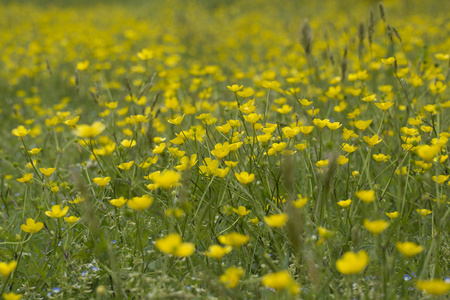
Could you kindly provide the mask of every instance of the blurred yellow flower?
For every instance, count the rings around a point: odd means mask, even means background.
[[[249,242],[249,236],[237,233],[238,232],[234,232],[224,235],[218,236],[219,241],[223,244],[234,247],[238,247],[243,245]]]
[[[131,199],[127,201],[127,204],[131,209],[141,211],[146,209],[153,203],[153,199],[151,196],[147,195],[144,195],[140,197],[134,197]],[[120,204],[121,201],[124,201],[119,198],[120,202],[118,201],[114,203],[119,204]]]
[[[360,190],[355,193],[356,198],[357,197],[365,203],[367,204],[373,202],[375,199],[375,191],[373,190]]]
[[[265,223],[270,227],[278,228],[283,227],[286,223],[288,218],[287,214],[283,213],[279,214],[277,214],[269,216],[265,216],[264,219]]]
[[[291,277],[288,272],[289,271],[283,270],[285,271],[280,271],[275,273],[271,273],[266,275],[262,277],[261,284],[266,287],[276,289],[274,290],[280,291],[284,289],[289,288],[288,289],[290,293],[295,295],[299,293],[300,289],[293,279]]]
[[[16,128],[12,130],[12,134],[20,139],[21,139],[28,134],[31,130],[27,130],[23,125],[21,125]]]
[[[351,252],[346,252],[341,259],[336,260],[336,267],[339,272],[346,275],[351,274],[357,274],[361,272],[367,265],[369,261],[369,257],[367,253],[363,250],[362,250],[357,253]]]
[[[16,261],[12,261],[8,263],[2,262],[0,262],[0,273],[4,278],[8,277],[11,272],[12,274],[12,270],[13,272],[17,266],[17,262]]]
[[[72,216],[68,217],[64,217],[64,219],[67,223],[72,224],[79,220],[81,218],[79,217]]]
[[[420,290],[424,291],[431,295],[436,296],[444,295],[445,294],[449,291],[450,291],[450,283],[437,279],[433,279],[426,281],[422,280],[418,280],[416,283],[416,287]]]
[[[92,124],[93,125],[82,124],[78,125],[75,130],[74,133],[76,135],[83,138],[93,139],[96,136],[102,133],[106,127],[102,122],[97,121]]]
[[[220,281],[226,285],[226,287],[231,288],[235,288],[238,284],[240,280],[244,273],[243,269],[239,267],[240,268],[232,267],[228,267],[224,274],[220,276]]]
[[[343,208],[348,208],[352,202],[352,200],[350,199],[346,199],[348,200],[342,200],[337,202],[337,206],[338,205]]]
[[[424,250],[423,246],[418,245],[412,242],[397,242],[396,245],[397,250],[407,257],[411,257],[416,255],[423,251]]]
[[[39,171],[47,177],[51,176],[56,169],[54,168],[39,168]]]
[[[31,181],[33,177],[33,173],[27,173],[29,174],[24,174],[23,177],[15,179],[17,180],[17,181],[22,183],[26,183]]]
[[[172,233],[163,238],[157,239],[156,244],[156,248],[162,252],[167,254],[172,255],[179,257],[187,257],[193,254],[195,250],[195,246],[191,243],[183,243],[180,235],[176,233]]]
[[[225,254],[229,254],[227,253],[231,252],[232,248],[231,246],[227,246],[223,247],[219,245],[210,245],[209,248],[208,252],[204,252],[206,256],[214,258],[218,260],[221,260]]]
[[[364,219],[363,223],[364,227],[374,235],[376,236],[377,235],[384,231],[389,225],[389,223],[383,220],[379,220],[371,221],[367,219]]]

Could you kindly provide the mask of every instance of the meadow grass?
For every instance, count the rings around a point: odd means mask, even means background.
[[[438,1],[388,1],[381,3],[370,1],[192,1],[173,0],[157,2],[23,2],[7,1],[0,5],[0,134],[0,256],[1,292],[4,299],[200,299],[411,299],[445,298],[450,290],[449,199],[449,96],[450,26],[445,12],[449,5]]]

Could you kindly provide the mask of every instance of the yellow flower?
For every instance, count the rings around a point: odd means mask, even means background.
[[[133,115],[130,117],[136,124],[143,123],[147,122],[147,116],[141,115]]]
[[[182,257],[187,257],[191,256],[194,252],[195,251],[195,247],[194,244],[190,243],[181,243],[172,254],[177,257],[184,258]]]
[[[243,269],[239,267],[240,268],[232,267],[228,267],[224,274],[220,276],[220,281],[226,285],[226,287],[231,288],[235,288],[238,284],[240,280],[244,273]]]
[[[53,168],[39,168],[39,171],[47,177],[51,176],[51,174],[57,169]]]
[[[344,128],[343,131],[343,138],[346,140],[348,140],[353,137],[358,137],[358,135],[352,130],[351,130]]]
[[[244,119],[248,122],[252,124],[256,123],[262,116],[258,114],[254,113],[250,113],[252,114],[246,115],[245,114]]]
[[[394,103],[392,102],[384,102],[382,103],[375,103],[376,106],[383,111],[385,111],[391,107],[392,107]]]
[[[397,211],[395,211],[391,213],[386,212],[386,214],[391,220],[397,218],[399,214]]]
[[[292,127],[294,128],[289,127],[286,127],[282,128],[283,133],[287,136],[286,137],[290,138],[290,139],[294,137],[301,132],[301,128],[299,127]],[[270,137],[272,136],[271,134]]]
[[[75,132],[74,130],[75,135],[79,136],[79,137],[92,139],[96,136],[103,132],[106,127],[102,122],[97,121],[92,124],[93,125],[82,124],[77,126]]]
[[[354,123],[354,126],[358,129],[362,131],[363,131],[369,127],[372,122],[372,120],[368,120],[364,121],[362,120],[358,120],[358,121]]]
[[[34,148],[29,151],[27,152],[34,155],[35,155],[39,153],[42,149],[43,148]]]
[[[371,102],[375,100],[376,98],[376,94],[373,94],[369,95],[360,99],[363,101],[366,102]]]
[[[314,127],[315,126],[300,126],[300,131],[306,136],[307,136],[313,131]]]
[[[276,111],[281,114],[286,114],[290,112],[291,111],[293,107],[286,104],[284,105],[280,108],[277,108]]]
[[[388,65],[393,65],[396,59],[393,57],[388,57],[390,58],[381,59],[382,63]]]
[[[287,220],[287,214],[283,213],[281,214],[277,214],[269,216],[264,217],[264,220],[267,225],[271,227],[278,228],[282,227],[286,224]]]
[[[127,202],[127,205],[132,209],[141,211],[146,209],[153,203],[153,199],[152,197],[147,195],[144,195],[140,197],[134,197]],[[119,200],[121,199],[120,197]]]
[[[24,126],[21,125],[16,128],[12,130],[12,134],[20,139],[21,139],[28,134],[31,130],[27,130]]]
[[[78,197],[80,196],[77,197],[73,200],[72,201],[68,201],[69,203],[74,204],[80,203],[86,200],[82,197]]]
[[[337,163],[340,165],[344,165],[344,164],[348,163],[349,160],[350,159],[342,155],[340,155],[337,159]]]
[[[416,209],[416,210],[422,217],[426,217],[428,215],[432,213],[432,211],[427,209]]]
[[[372,156],[374,160],[378,163],[385,162],[387,162],[391,157],[390,155],[386,155],[379,153],[381,154],[373,154]]]
[[[318,168],[322,168],[328,166],[329,162],[329,160],[327,159],[325,160],[319,160],[316,164],[316,165]]]
[[[109,103],[105,103],[105,106],[110,109],[113,110],[116,108],[117,108],[118,104],[118,102],[107,102]]]
[[[441,150],[441,146],[437,144],[435,145],[430,146],[428,145],[422,145],[417,148],[416,152],[419,157],[427,162],[431,162]]]
[[[230,146],[228,142],[227,142],[222,145],[221,143],[217,143],[214,147],[216,148],[210,152],[212,154],[218,158],[220,160],[229,154],[230,150]]]
[[[412,242],[397,242],[396,245],[397,250],[407,257],[411,257],[416,255],[423,251],[424,250],[423,246],[418,245]]]
[[[11,272],[14,271],[17,266],[17,262],[16,261],[12,261],[8,263],[2,262],[0,262],[0,273],[4,278],[8,277]]]
[[[432,279],[427,281],[419,280],[415,283],[417,288],[430,294],[436,296],[442,295],[450,291],[450,284],[442,280],[436,279]]]
[[[111,177],[103,177],[105,178],[99,177],[95,177],[97,178],[93,178],[94,183],[95,183],[101,187],[103,187],[107,185],[109,183],[111,179]]]
[[[337,122],[332,122],[334,123],[328,122],[326,126],[331,130],[335,130],[341,127],[342,125],[341,123]]]
[[[450,178],[450,175],[439,175],[436,177],[437,176],[432,176],[432,180],[440,184],[442,184]]]
[[[131,140],[125,139],[121,141],[121,145],[124,147],[129,148],[134,147],[136,145],[136,141],[135,140]]]
[[[160,173],[153,173],[150,177],[150,178],[153,182],[155,184],[159,187],[166,189],[169,189],[175,186],[179,181],[181,177],[181,173],[170,170],[165,170],[162,174]]]
[[[134,163],[134,159],[133,161],[131,161],[127,163],[123,163],[117,166],[120,169],[127,171],[131,168]]]
[[[319,241],[318,239],[317,245],[321,245],[325,240],[331,237],[332,237],[333,233],[332,231],[328,230],[325,228],[321,226],[319,226],[318,229],[318,233],[320,237]]]
[[[341,259],[337,259],[336,266],[337,270],[342,274],[356,274],[361,272],[367,265],[369,261],[369,257],[367,253],[363,250],[362,250],[357,253],[351,252],[346,252]]]
[[[264,276],[263,277],[261,281],[261,284],[266,287],[276,289],[274,290],[280,291],[286,288],[288,288],[290,293],[293,294],[297,294],[301,291],[300,290],[298,286],[293,279],[292,279],[287,270],[283,270],[285,271],[280,271],[275,273],[271,273]]]
[[[360,190],[355,193],[356,197],[357,197],[365,203],[367,204],[373,202],[375,199],[375,191],[373,190]]]
[[[72,216],[68,217],[64,217],[64,220],[70,224],[72,224],[79,220],[81,218],[79,217]]]
[[[175,125],[180,125],[183,120],[185,116],[185,114],[182,114],[184,115],[171,119],[168,120],[169,123]]]
[[[345,208],[345,209],[349,207],[352,201],[351,199],[346,199],[348,200],[342,200],[337,202],[337,206],[338,205],[343,208]]]
[[[237,233],[238,232],[233,232],[225,235],[219,236],[218,237],[219,241],[223,244],[234,247],[238,247],[243,245],[249,242],[249,236]]]
[[[243,85],[240,86],[236,84],[232,84],[234,85],[228,86],[226,87],[231,91],[235,93],[243,88]]]
[[[247,209],[243,206],[239,206],[238,209],[234,208],[233,209],[234,212],[240,216],[244,216],[250,213],[250,210],[245,210]]]
[[[29,174],[24,174],[23,177],[15,179],[17,180],[17,181],[22,183],[26,183],[31,181],[33,177],[33,174],[31,173],[27,173]]]
[[[111,204],[119,208],[121,208],[127,201],[128,200],[123,197],[121,197],[117,199],[112,199],[108,202]]]
[[[278,152],[280,152],[284,150],[287,146],[287,143],[286,142],[283,142],[279,143],[274,143],[272,144],[272,148]]]
[[[301,208],[306,205],[307,201],[308,201],[307,197],[302,197],[302,195],[300,194],[298,194],[298,198],[297,200],[292,202],[293,205],[298,208]]]
[[[173,255],[179,257],[187,257],[192,255],[195,250],[195,246],[191,243],[182,243],[182,239],[180,235],[176,233],[172,233],[163,238],[158,239],[156,242],[156,248],[162,252],[168,254]]]
[[[76,66],[76,69],[80,71],[83,71],[87,69],[89,65],[89,61],[87,60],[86,60],[82,62],[78,62]]]
[[[379,139],[378,135],[375,135],[369,138],[368,136],[364,136],[363,138],[366,143],[369,144],[370,149],[371,148],[376,145],[380,143],[382,140],[383,139]]]
[[[51,209],[51,211],[46,211],[45,214],[50,217],[55,218],[59,218],[64,217],[67,213],[69,209],[69,207],[67,206],[62,209],[61,210],[61,205],[53,205]]]
[[[238,181],[244,185],[249,183],[253,181],[255,177],[255,175],[254,174],[250,174],[247,172],[243,172],[239,173],[235,173],[235,176]]]
[[[345,152],[350,153],[352,153],[357,150],[358,147],[356,146],[352,146],[346,143],[344,143],[343,145],[342,143],[342,148]]]
[[[71,127],[75,126],[78,121],[80,117],[81,116],[77,116],[71,119],[69,119],[63,122],[65,124],[69,126],[73,126]]]
[[[328,119],[321,120],[321,119],[316,118],[313,120],[313,124],[317,127],[321,129],[322,129],[326,126],[327,126],[328,123],[330,123],[330,120]]]
[[[166,146],[166,144],[164,143],[160,143],[159,145],[154,148],[152,152],[155,154],[161,154],[165,148]]]
[[[373,221],[373,222],[367,219],[364,219],[363,226],[375,236],[379,234],[386,229],[389,225],[389,223],[383,220],[377,220]]]
[[[21,229],[25,232],[30,233],[36,233],[42,229],[44,225],[42,222],[39,222],[35,223],[35,222],[32,218],[28,218],[26,222],[26,225],[24,224],[21,225]]]
[[[225,254],[229,254],[227,253],[231,252],[232,248],[231,246],[227,246],[223,247],[219,245],[211,245],[209,248],[208,252],[204,252],[206,256],[214,258],[218,260],[221,260]]]
[[[22,299],[23,296],[20,294],[16,294],[12,292],[8,293],[3,293],[3,295],[2,295],[4,300],[18,300]]]
[[[307,100],[309,99],[298,99],[299,103],[304,107],[306,107],[312,104],[314,102]]]
[[[438,54],[435,54],[435,58],[438,60],[445,61],[449,60],[450,56],[449,54],[440,53],[436,53]]]

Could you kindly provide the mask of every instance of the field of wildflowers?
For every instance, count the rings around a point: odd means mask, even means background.
[[[447,1],[250,1],[160,1],[4,1],[0,6],[0,253],[1,294],[4,299],[446,299],[450,290],[450,220],[449,107],[450,25]]]

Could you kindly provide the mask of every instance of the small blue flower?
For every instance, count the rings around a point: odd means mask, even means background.
[[[87,274],[87,270],[86,270],[82,272],[81,275],[81,276],[85,276]]]
[[[48,292],[47,295],[47,297],[51,297],[52,293],[53,292]]]
[[[112,244],[116,244],[117,241],[114,239],[112,242]]]
[[[450,284],[450,277],[445,277],[444,282],[448,284]]]
[[[91,269],[95,272],[99,271],[98,270],[98,268],[94,266],[91,266]]]
[[[185,287],[189,290],[191,290],[191,286],[189,286]]]
[[[54,294],[55,292],[55,294],[60,292],[62,290],[58,287],[54,287],[52,290]]]
[[[405,281],[408,281],[412,279],[412,277],[407,274],[406,273],[403,277],[404,282]]]

